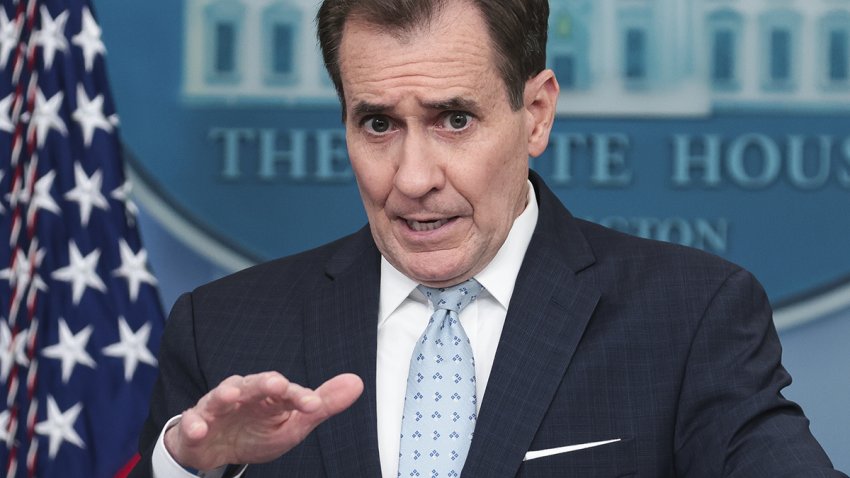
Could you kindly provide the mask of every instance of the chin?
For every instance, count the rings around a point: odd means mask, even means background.
[[[416,264],[405,269],[411,278],[421,283],[440,287],[452,285],[463,281],[469,278],[465,275],[469,268],[464,265],[459,264],[445,265],[437,265],[433,264]]]

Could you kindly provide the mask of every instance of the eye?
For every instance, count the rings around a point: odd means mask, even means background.
[[[365,118],[362,123],[366,130],[370,133],[379,135],[387,133],[392,128],[392,122],[388,117],[380,115],[376,115]]]
[[[471,114],[459,111],[453,111],[447,113],[443,118],[441,126],[449,130],[456,131],[460,131],[468,128],[473,118]]]

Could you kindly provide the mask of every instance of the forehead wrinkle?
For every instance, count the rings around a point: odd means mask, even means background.
[[[441,61],[440,60],[403,62],[397,65],[371,65],[363,64],[349,65],[352,76],[359,76],[359,81],[350,82],[346,76],[343,80],[353,104],[364,103],[370,108],[362,112],[373,112],[377,108],[369,105],[383,105],[386,110],[403,96],[417,97],[419,105],[431,109],[461,109],[478,105],[472,97],[482,90],[486,90],[485,83],[499,79],[490,77],[487,63],[477,65],[456,60]]]
[[[418,52],[382,58],[378,62],[362,53],[363,58],[353,55],[345,62],[349,74],[360,73],[363,77],[361,81],[365,83],[372,83],[391,82],[399,80],[426,83],[430,81],[446,82],[456,78],[463,78],[470,75],[478,77],[493,69],[486,57],[477,54],[473,51],[457,51],[448,53],[430,50],[426,53]]]
[[[439,11],[423,29],[421,24],[399,36],[399,31],[388,31],[357,17],[345,23],[340,49],[340,66],[343,86],[348,102],[347,110],[351,114],[377,114],[395,110],[411,100],[420,107],[436,110],[470,110],[475,107],[482,108],[500,99],[492,96],[505,92],[494,57],[489,35],[483,26],[476,27],[463,15],[447,15]],[[465,35],[471,28],[483,31],[483,41],[472,41]]]
[[[347,22],[344,27],[344,32],[340,46],[340,63],[347,68],[349,74],[363,72],[367,83],[374,74],[388,81],[394,77],[417,76],[423,79],[445,80],[453,76],[463,76],[469,73],[470,68],[482,75],[487,69],[499,73],[493,58],[492,46],[482,50],[479,44],[474,42],[460,41],[452,45],[451,50],[446,50],[443,38],[459,31],[468,30],[467,26],[456,26],[457,19],[452,19],[450,25],[439,28],[415,28],[402,37],[373,24],[356,20]],[[371,36],[371,41],[382,41],[386,43],[385,54],[376,59],[373,53],[382,47],[372,48],[368,45],[352,40],[351,33],[356,30],[361,35]],[[400,70],[404,73],[395,76],[394,70]],[[455,74],[449,73],[446,69],[455,70]]]

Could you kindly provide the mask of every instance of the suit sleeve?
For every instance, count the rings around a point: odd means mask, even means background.
[[[781,347],[773,322],[771,309],[763,289],[747,271],[737,270],[728,277],[710,300],[693,336],[679,403],[674,443],[677,475],[691,477],[839,477],[847,476],[834,470],[828,458],[809,430],[809,422],[798,405],[784,398],[780,391],[792,381],[781,363]]]
[[[196,353],[193,311],[191,294],[184,294],[176,301],[167,321],[159,356],[159,375],[152,394],[149,414],[140,436],[139,445],[141,459],[129,476],[133,478],[152,477],[151,458],[157,438],[168,420],[194,405],[209,389],[207,382],[200,368]]]

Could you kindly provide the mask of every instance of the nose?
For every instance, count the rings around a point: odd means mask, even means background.
[[[438,149],[434,147],[428,139],[426,134],[421,134],[413,130],[409,130],[402,143],[399,153],[398,164],[394,179],[394,187],[405,196],[411,198],[420,198],[432,191],[442,189],[445,183],[445,176],[439,156]]]

